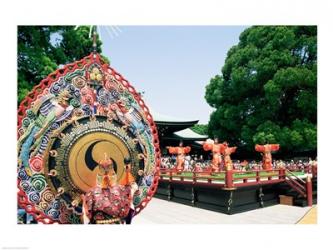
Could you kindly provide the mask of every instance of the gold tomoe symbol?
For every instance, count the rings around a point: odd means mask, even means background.
[[[69,173],[74,183],[81,191],[86,192],[96,184],[96,177],[99,172],[98,163],[100,160],[104,159],[104,153],[106,153],[108,158],[112,159],[114,167],[117,173],[118,181],[124,173],[124,158],[130,157],[129,151],[123,141],[116,136],[112,134],[101,132],[96,132],[94,133],[90,133],[78,139],[71,149],[69,155]]]

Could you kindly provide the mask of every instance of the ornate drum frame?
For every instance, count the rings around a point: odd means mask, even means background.
[[[50,88],[54,82],[58,81],[62,77],[79,69],[83,69],[89,65],[94,63],[100,66],[103,72],[107,72],[112,75],[117,82],[121,83],[122,87],[128,91],[140,107],[143,112],[151,133],[152,139],[152,143],[154,150],[154,162],[155,162],[153,178],[152,182],[146,194],[146,197],[142,199],[140,203],[135,208],[135,214],[138,214],[149,202],[157,189],[159,177],[160,161],[160,152],[157,128],[147,106],[145,104],[140,95],[129,82],[106,63],[102,59],[99,54],[91,53],[90,55],[80,60],[70,64],[65,65],[63,68],[57,70],[49,75],[38,84],[33,89],[20,104],[17,112],[18,118],[17,131],[18,129],[18,138],[23,134],[23,119],[27,116],[26,111],[30,109],[35,101],[40,97],[45,94],[45,90]],[[62,223],[57,220],[55,220],[43,212],[36,208],[35,204],[29,200],[26,193],[21,186],[21,180],[19,177],[17,182],[18,192],[18,202],[19,206],[25,209],[27,213],[32,214],[37,221],[45,224]],[[48,168],[44,159],[42,168]],[[66,208],[70,210],[75,208]]]

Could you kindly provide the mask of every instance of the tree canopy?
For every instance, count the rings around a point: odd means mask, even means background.
[[[317,26],[253,26],[241,33],[238,44],[229,50],[221,74],[214,76],[206,87],[205,97],[209,105],[216,109],[211,115],[208,127],[208,134],[212,137],[217,137],[221,140],[227,140],[231,145],[235,145],[244,152],[254,152],[254,144],[277,143],[281,144],[281,152],[298,152],[313,151],[317,150]]]
[[[74,26],[18,26],[18,55],[17,59],[18,65],[18,102],[19,104],[35,85],[36,85],[49,74],[56,70],[58,66],[70,63],[76,60],[78,60],[91,53],[93,40],[89,36],[90,27],[86,26],[81,26],[76,30],[74,30]],[[101,53],[101,46],[102,42],[97,38],[97,51]]]
[[[192,127],[191,128],[192,130],[197,133],[201,135],[207,135],[208,133],[208,125],[206,124],[196,124]]]

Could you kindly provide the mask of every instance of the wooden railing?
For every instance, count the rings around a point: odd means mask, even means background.
[[[296,164],[294,164],[294,165],[286,167],[285,168],[290,171],[293,172],[302,172],[307,173],[309,174],[313,172],[313,166],[311,165],[306,165],[300,166]]]
[[[305,198],[306,196],[306,183],[305,181],[301,179],[292,172],[288,170],[286,170],[286,182],[296,191],[303,197]]]
[[[317,174],[317,164],[313,165],[307,164],[302,165],[296,164],[291,165],[287,166],[284,168],[292,172],[301,172],[311,174],[314,176],[318,175]],[[278,171],[279,168],[277,167],[272,169]],[[252,170],[248,170],[251,171],[255,171],[258,169],[253,168]],[[166,169],[168,168],[163,168],[162,166],[162,169]],[[241,171],[239,170],[233,170],[236,171]],[[174,168],[170,169],[171,170]],[[208,172],[207,170],[206,172]],[[261,169],[261,166],[260,167]]]
[[[253,185],[264,184],[270,184],[277,183],[282,181],[284,177],[284,173],[280,173],[280,172],[275,170],[271,171],[261,170],[255,170],[253,171],[243,171],[237,174],[238,173],[233,173],[233,178],[232,178],[234,186],[237,187]]]
[[[209,185],[224,186],[225,175],[225,170],[217,173],[212,173],[211,171],[189,172],[185,171],[179,172],[173,169],[160,169],[160,180],[164,181],[187,184],[194,184],[203,185],[207,184]]]
[[[160,169],[160,180],[163,181],[173,182],[177,182],[185,184],[189,184],[206,185],[204,184],[212,185],[221,186],[225,188],[232,188],[239,187],[256,185],[261,184],[272,184],[281,182],[285,180],[285,172],[276,170],[270,171],[263,170],[243,171],[227,171],[213,172],[209,171],[191,172],[177,172],[173,169]]]
[[[302,196],[303,198],[307,198],[307,200],[308,206],[312,206],[313,201],[312,200],[313,191],[312,187],[312,183],[310,175],[307,175],[306,181],[305,181],[297,176],[292,172],[288,170],[286,170],[286,183]],[[316,176],[316,172],[312,172],[312,176]]]

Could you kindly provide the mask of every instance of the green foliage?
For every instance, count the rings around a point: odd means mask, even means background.
[[[192,127],[191,128],[193,131],[201,135],[207,135],[208,133],[208,125],[206,124],[197,124]]]
[[[67,64],[80,59],[92,52],[92,40],[89,36],[89,26],[81,26],[75,31],[73,26],[18,26],[18,56],[17,60],[18,64],[18,103],[20,103],[31,90],[37,84],[48,75],[57,69],[59,65]],[[97,38],[97,51],[101,53],[101,41]]]
[[[317,149],[317,30],[315,26],[254,26],[245,30],[240,36],[238,45],[232,47],[229,51],[220,75],[215,76],[206,87],[206,93],[205,97],[210,106],[217,108],[211,115],[208,127],[208,134],[212,137],[216,136],[248,152],[253,152],[255,143],[280,143],[282,152],[297,152]]]

